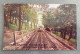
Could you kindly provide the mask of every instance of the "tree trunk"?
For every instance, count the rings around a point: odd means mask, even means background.
[[[17,18],[15,16],[15,24],[17,27]]]
[[[19,5],[19,31],[21,31],[21,7]]]
[[[71,27],[70,35],[68,41],[72,38],[73,27],[72,29]]]
[[[16,27],[17,25],[17,17],[16,19]]]
[[[14,20],[14,15],[12,19],[12,25]]]
[[[35,22],[34,24],[34,30],[35,28]]]
[[[31,29],[32,27],[32,21],[31,23]]]
[[[61,36],[63,39],[63,31],[61,31]]]
[[[25,24],[25,30],[26,28],[26,22]]]
[[[64,37],[63,37],[65,40],[67,28],[65,28],[64,33]]]
[[[11,19],[11,10],[10,13],[10,24],[12,24]]]
[[[21,29],[23,25],[23,21],[21,21]]]
[[[15,18],[15,26],[16,24],[16,16]]]
[[[9,28],[8,19],[5,12],[4,13],[4,17],[5,23],[7,28]]]
[[[27,28],[29,28],[29,22],[27,22]]]

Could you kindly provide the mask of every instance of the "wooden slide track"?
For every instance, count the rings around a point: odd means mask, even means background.
[[[66,40],[50,32],[43,30],[34,30],[28,34],[31,35],[29,37],[31,38],[26,39],[25,35],[23,38],[26,40],[24,42],[23,40],[23,45],[19,46],[18,47],[17,49],[15,45],[15,50],[76,50],[77,47],[69,41]],[[10,45],[9,47],[5,47],[8,48],[12,48]],[[20,40],[19,39],[19,41],[20,41]]]

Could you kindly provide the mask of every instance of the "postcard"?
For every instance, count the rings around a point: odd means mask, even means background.
[[[4,7],[4,31],[3,46],[3,50],[76,50],[77,48],[77,40],[76,23],[77,25],[76,20],[76,5],[74,4],[5,4]]]

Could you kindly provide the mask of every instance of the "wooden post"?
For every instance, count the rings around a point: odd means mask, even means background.
[[[13,33],[14,37],[14,41],[13,45],[16,45],[16,37],[15,30]]]

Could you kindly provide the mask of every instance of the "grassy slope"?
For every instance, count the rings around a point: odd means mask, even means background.
[[[70,41],[71,42],[76,45],[77,45],[77,40],[73,38],[71,38]],[[66,40],[68,40],[69,36],[70,35],[66,35]],[[57,35],[61,37],[60,33],[59,31]]]
[[[24,22],[21,30],[24,34],[25,33],[35,28],[34,27],[33,25],[31,29],[30,25],[25,26]],[[14,30],[18,31],[19,25],[15,26],[17,25],[9,24],[9,28],[12,30]],[[26,30],[25,28],[26,26]]]

